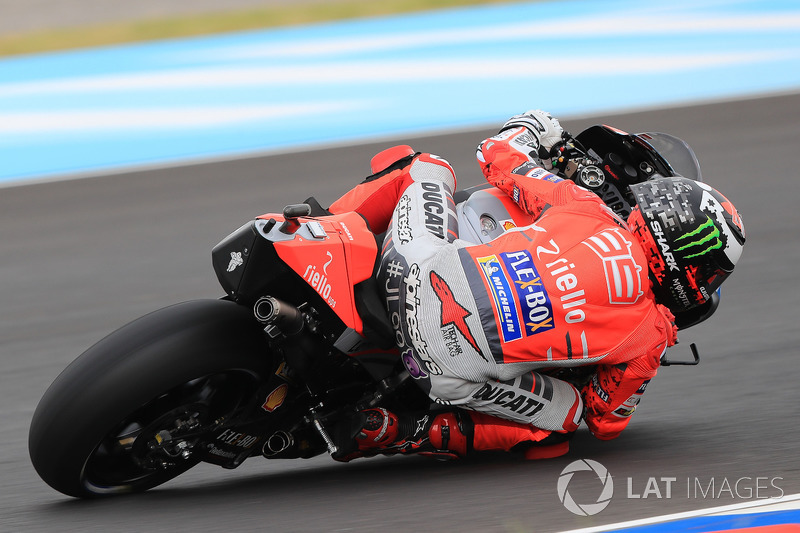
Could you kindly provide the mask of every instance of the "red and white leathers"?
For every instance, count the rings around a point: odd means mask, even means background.
[[[478,160],[487,181],[509,194],[525,211],[537,217],[536,223],[518,232],[507,233],[491,243],[508,250],[525,246],[530,253],[553,311],[552,326],[547,325],[545,316],[530,327],[540,326],[523,340],[500,343],[504,361],[535,360],[546,366],[578,366],[597,363],[598,371],[583,392],[586,409],[585,420],[592,433],[600,439],[613,439],[625,428],[649,381],[656,373],[665,350],[676,342],[677,331],[672,313],[664,306],[655,302],[648,275],[648,262],[644,252],[625,224],[594,194],[549,173],[528,155],[523,142],[516,139],[526,137],[526,128],[513,128],[487,140],[479,145]]]
[[[387,168],[372,166],[376,174],[331,205],[331,212],[354,210],[364,215],[376,233],[388,225],[379,276],[403,361],[410,374],[436,403],[471,409],[474,425],[473,450],[509,449],[522,442],[541,441],[552,432],[567,433],[576,430],[584,411],[583,395],[570,384],[536,372],[544,368],[601,364],[596,380],[584,392],[588,427],[600,438],[613,438],[623,429],[647,381],[655,374],[662,352],[676,339],[669,312],[656,304],[649,289],[646,258],[625,226],[595,195],[550,174],[508,143],[525,129],[519,127],[483,142],[478,157],[487,179],[513,197],[525,210],[539,217],[533,225],[508,232],[488,244],[474,245],[457,239],[457,226],[452,197],[456,177],[448,162],[431,155],[395,150]],[[514,174],[521,165],[526,175]]]

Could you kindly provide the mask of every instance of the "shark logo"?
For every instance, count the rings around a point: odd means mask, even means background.
[[[435,272],[431,270],[430,275],[431,285],[442,306],[441,328],[452,324],[463,336],[467,341],[478,353],[482,355],[477,343],[468,327],[466,323],[466,318],[471,316],[471,312],[456,301],[451,289],[447,283]]]

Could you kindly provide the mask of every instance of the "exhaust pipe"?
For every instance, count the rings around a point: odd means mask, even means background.
[[[277,327],[283,333],[288,336],[297,334],[302,330],[305,324],[305,318],[302,312],[295,307],[271,296],[263,296],[256,301],[253,308],[256,319],[263,324]]]
[[[262,455],[268,458],[273,457],[291,447],[294,443],[292,435],[284,431],[277,431],[267,439],[262,448]]]

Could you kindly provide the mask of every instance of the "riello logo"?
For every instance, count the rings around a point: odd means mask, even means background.
[[[308,265],[303,276],[303,277],[316,292],[321,295],[333,309],[337,303],[331,297],[332,287],[328,279],[328,266],[333,262],[333,256],[330,251],[326,252],[329,260],[324,263],[320,272],[315,265]]]
[[[327,277],[324,273],[319,272],[315,266],[309,265],[306,270],[303,277],[323,298],[327,299],[330,295],[332,289]]]

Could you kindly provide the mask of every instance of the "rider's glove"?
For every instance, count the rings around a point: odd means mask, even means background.
[[[557,119],[552,117],[549,113],[541,110],[531,110],[522,114],[516,115],[510,118],[503,126],[500,131],[506,130],[519,127],[524,127],[530,132],[534,139],[537,154],[540,159],[545,160],[550,158],[553,148],[560,144],[564,137],[564,131]]]

